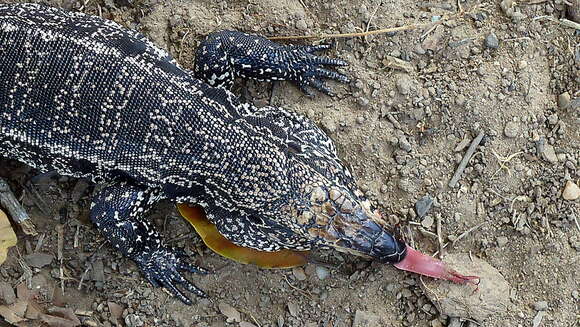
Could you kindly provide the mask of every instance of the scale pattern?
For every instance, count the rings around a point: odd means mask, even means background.
[[[382,234],[383,221],[364,227],[370,212],[368,203],[337,156],[334,144],[324,132],[303,116],[275,107],[258,108],[240,101],[229,90],[235,76],[269,80],[291,80],[307,93],[311,86],[329,94],[324,77],[347,82],[345,75],[323,69],[322,65],[345,65],[343,61],[316,56],[312,53],[327,46],[280,46],[261,37],[232,31],[214,33],[199,46],[194,73],[183,69],[164,51],[158,48],[142,35],[100,18],[34,4],[0,5],[0,156],[17,159],[42,171],[56,171],[60,174],[86,178],[107,185],[93,197],[91,219],[106,238],[124,254],[135,261],[151,283],[166,287],[185,303],[192,303],[175,285],[179,285],[202,297],[204,293],[181,276],[180,270],[204,273],[203,269],[186,264],[181,251],[169,248],[145,217],[149,208],[162,199],[201,205],[221,233],[236,244],[266,251],[289,249],[307,250],[316,245],[352,249],[355,253],[373,255],[375,238]],[[387,255],[399,258],[404,254],[403,246],[389,237]]]

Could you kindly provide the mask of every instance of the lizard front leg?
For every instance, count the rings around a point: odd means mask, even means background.
[[[183,250],[167,247],[151,222],[147,221],[144,216],[152,205],[157,199],[156,192],[151,189],[146,189],[128,182],[121,182],[107,186],[94,196],[91,207],[90,219],[113,246],[135,262],[149,282],[156,287],[163,286],[184,303],[190,305],[192,301],[178,289],[176,285],[181,285],[190,292],[202,297],[206,297],[205,293],[182,276],[180,272],[184,270],[197,273],[208,273],[205,269],[186,263],[186,256]]]
[[[312,94],[308,87],[313,87],[326,94],[333,95],[332,91],[326,84],[324,79],[333,79],[347,84],[349,80],[345,75],[323,68],[323,66],[344,66],[348,64],[342,60],[316,56],[314,52],[328,49],[330,45],[306,46],[283,46],[258,35],[247,34],[239,31],[220,31],[209,35],[200,45],[197,50],[194,71],[195,76],[212,86],[230,89],[236,76],[266,81],[283,80],[293,81],[305,93],[311,97]]]

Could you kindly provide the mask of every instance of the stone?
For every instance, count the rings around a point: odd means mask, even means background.
[[[486,47],[493,49],[497,49],[499,46],[499,41],[496,35],[492,32],[485,37],[484,43]]]
[[[23,258],[29,266],[36,268],[41,268],[51,264],[51,263],[53,259],[53,255],[44,253],[32,253],[34,254],[27,255]]]
[[[416,202],[415,207],[416,212],[419,217],[422,218],[425,216],[430,209],[433,203],[433,199],[428,195],[426,195]]]
[[[381,326],[379,317],[373,313],[367,311],[357,310],[355,314],[354,322],[353,323],[352,327],[377,327]]]
[[[558,96],[558,105],[560,109],[566,109],[569,105],[571,101],[571,97],[569,93],[568,92],[564,92]]]
[[[315,269],[317,277],[321,280],[322,280],[326,279],[329,275],[330,274],[329,270],[325,267],[321,266],[316,266],[316,269]]]
[[[571,201],[578,199],[580,196],[580,188],[578,185],[571,181],[567,181],[562,194],[563,199]]]
[[[504,135],[509,138],[514,138],[518,136],[519,132],[519,126],[517,122],[509,121],[511,122],[506,123],[504,130]]]
[[[533,304],[533,306],[534,310],[539,311],[547,311],[549,307],[547,301],[538,301]]]
[[[508,243],[509,239],[508,238],[504,236],[499,236],[501,237],[497,237],[496,241],[499,247],[503,247],[504,246]]]
[[[476,257],[472,260],[468,254],[461,253],[447,255],[444,260],[448,266],[462,274],[481,277],[477,292],[474,285],[464,284],[455,284],[447,281],[431,279],[425,280],[425,285],[421,284],[426,295],[442,315],[446,315],[450,317],[458,317],[471,319],[482,322],[491,315],[499,315],[505,312],[510,304],[510,297],[505,295],[510,293],[510,285],[499,271],[486,262]]]
[[[241,320],[241,314],[235,308],[228,304],[224,302],[219,302],[218,307],[219,311],[225,316],[226,316],[228,324],[229,323],[236,322],[240,322]]]
[[[403,74],[397,79],[396,84],[398,90],[400,94],[404,95],[408,95],[410,93],[412,85],[412,81],[409,75]]]

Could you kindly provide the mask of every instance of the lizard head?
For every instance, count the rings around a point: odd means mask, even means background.
[[[380,214],[357,186],[349,170],[338,157],[336,149],[331,139],[320,129],[313,127],[306,133],[295,133],[288,142],[288,178],[294,192],[292,199],[286,207],[289,215],[301,226],[303,234],[307,236],[312,244],[325,247],[331,247],[341,251],[372,258],[382,262],[396,263],[403,259],[406,249],[405,244],[397,240],[387,230],[387,224]]]

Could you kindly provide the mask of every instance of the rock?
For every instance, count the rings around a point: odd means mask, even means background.
[[[307,277],[305,273],[303,268],[299,267],[294,267],[292,270],[293,274],[296,279],[301,281],[306,280]]]
[[[412,148],[412,146],[404,135],[402,135],[398,138],[398,142],[399,148],[407,152],[411,152]]]
[[[532,327],[537,327],[540,325],[544,315],[546,314],[545,311],[538,311],[534,318],[533,317],[532,323]]]
[[[241,316],[239,312],[235,308],[228,304],[224,302],[219,302],[218,307],[219,311],[225,316],[226,316],[228,324],[229,323],[236,322],[240,322],[241,320]]]
[[[144,325],[144,323],[141,317],[135,314],[128,314],[125,318],[125,323],[127,327],[140,327]]]
[[[14,290],[10,284],[4,281],[0,281],[0,303],[10,305],[14,303],[16,299],[16,294],[15,296]]]
[[[538,301],[533,304],[533,306],[534,310],[539,311],[547,311],[549,307],[547,301]]]
[[[354,321],[352,327],[377,327],[381,326],[380,321],[378,316],[368,311],[356,310]]]
[[[325,279],[329,276],[330,272],[329,271],[326,267],[320,266],[316,266],[316,270],[315,268],[316,274],[320,280],[324,280]]]
[[[580,188],[578,185],[571,181],[567,181],[562,194],[563,199],[571,201],[578,199],[580,196]]]
[[[287,305],[289,313],[294,317],[298,317],[299,312],[299,308],[297,304],[294,302],[289,302]]]
[[[248,322],[241,322],[239,325],[239,327],[257,327],[253,324]]]
[[[505,246],[508,242],[509,240],[508,238],[504,236],[499,236],[501,237],[497,237],[496,241],[497,241],[498,246],[501,247]]]
[[[496,35],[492,32],[486,36],[484,42],[485,46],[489,48],[496,49],[499,47],[499,41]]]
[[[564,92],[558,96],[558,107],[561,109],[566,109],[569,105],[571,101],[571,97],[569,93],[568,92]]]
[[[558,161],[558,159],[553,146],[548,144],[545,144],[544,147],[542,154],[542,155],[544,158],[546,160],[551,163],[557,163]]]
[[[304,30],[303,31],[308,29],[308,26],[305,20],[304,19],[300,19],[298,20],[297,20],[295,25],[297,29],[302,30]]]
[[[434,222],[434,220],[432,216],[426,216],[421,223],[422,226],[428,229],[430,229],[432,226]]]
[[[456,317],[451,317],[449,321],[448,327],[461,327],[462,324],[460,319]]]
[[[412,85],[412,81],[409,75],[403,74],[397,79],[396,85],[398,90],[400,94],[404,95],[408,95],[410,93]]]
[[[510,302],[509,295],[510,285],[500,273],[493,267],[481,259],[474,257],[472,261],[469,255],[460,253],[446,256],[445,261],[451,267],[461,273],[468,275],[474,275],[480,277],[479,289],[474,292],[474,286],[456,284],[445,281],[430,279],[425,281],[423,288],[426,295],[437,308],[442,315],[446,315],[450,317],[457,317],[473,319],[481,322],[491,315],[500,314],[506,311]]]
[[[422,218],[425,216],[430,209],[433,203],[433,199],[428,195],[426,195],[416,202],[415,207],[416,212],[419,217]]]
[[[505,125],[504,132],[505,136],[509,138],[514,138],[518,136],[519,132],[519,126],[517,122],[510,121]]]
[[[37,268],[41,268],[51,264],[53,257],[51,254],[41,253],[32,253],[34,254],[26,255],[24,258],[27,264],[33,267]]]
[[[461,107],[465,106],[465,105],[467,101],[466,97],[462,94],[458,94],[455,99],[455,102],[457,106]]]

